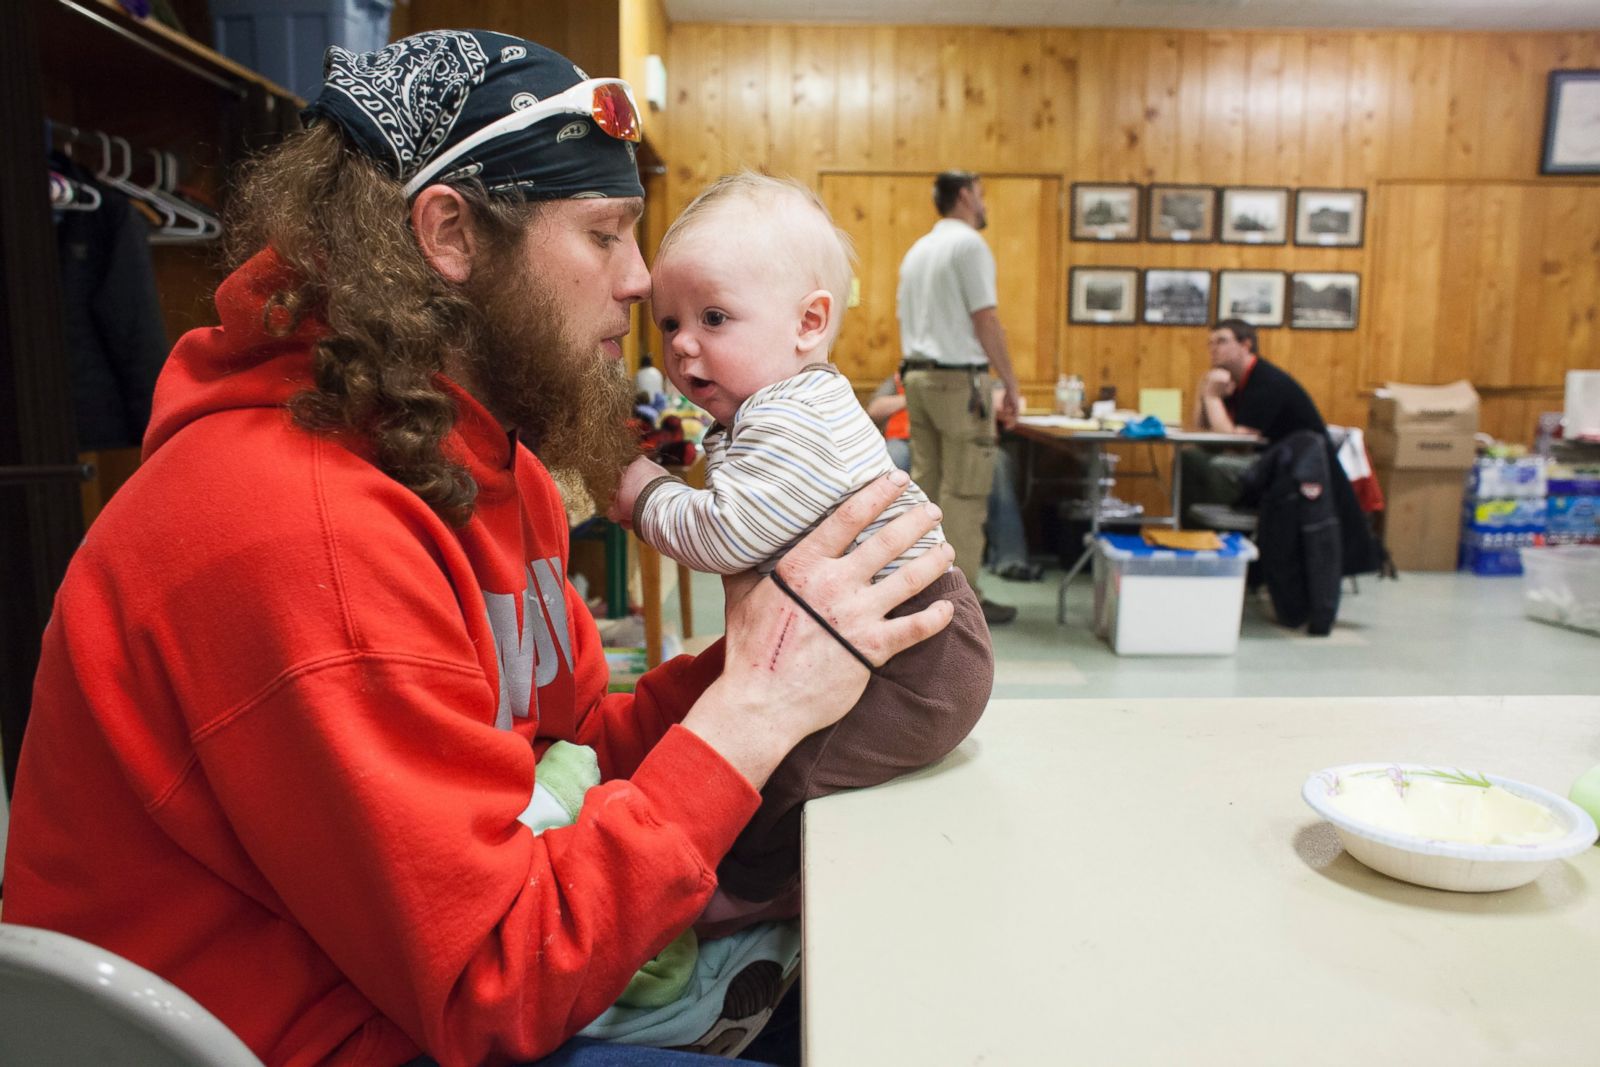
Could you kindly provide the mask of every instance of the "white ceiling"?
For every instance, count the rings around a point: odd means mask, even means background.
[[[671,21],[712,22],[772,22],[1191,28],[1348,28],[1417,27],[1471,29],[1563,30],[1600,28],[1600,0],[803,0],[664,0]]]

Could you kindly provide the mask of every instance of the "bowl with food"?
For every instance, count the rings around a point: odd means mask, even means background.
[[[1513,888],[1534,881],[1550,863],[1581,853],[1597,841],[1597,825],[1585,810],[1559,795],[1530,784],[1490,774],[1424,763],[1352,763],[1319,771],[1307,778],[1301,794],[1310,807],[1334,826],[1345,849],[1360,862],[1388,876],[1423,886],[1455,891],[1482,892]]]

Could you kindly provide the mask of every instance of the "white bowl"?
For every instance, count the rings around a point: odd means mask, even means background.
[[[1426,764],[1373,762],[1331,767],[1310,776],[1301,790],[1304,800],[1320,815],[1334,825],[1344,848],[1358,861],[1388,876],[1415,884],[1454,891],[1481,892],[1509,889],[1535,880],[1549,863],[1582,853],[1597,841],[1597,827],[1588,813],[1565,798],[1535,786],[1493,775],[1481,776],[1512,794],[1537,803],[1551,811],[1566,831],[1559,839],[1531,845],[1487,844],[1437,840],[1391,830],[1355,819],[1334,807],[1329,800],[1339,779],[1374,770],[1429,771],[1442,770]]]

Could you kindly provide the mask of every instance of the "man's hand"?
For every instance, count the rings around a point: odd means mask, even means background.
[[[1221,368],[1213,368],[1202,378],[1202,389],[1205,394],[1221,398],[1231,395],[1234,389],[1233,377],[1225,370]]]
[[[669,471],[641,455],[633,461],[624,472],[617,494],[607,514],[608,518],[626,528],[631,528],[634,506],[640,492],[652,481],[660,477],[669,476]]]
[[[1022,402],[1019,389],[1015,382],[1002,383],[995,414],[997,422],[1002,429],[1009,429],[1014,426],[1022,409]]]
[[[795,743],[840,719],[859,698],[868,680],[868,669],[772,582],[739,575],[725,580],[736,598],[728,608],[725,671],[684,718],[683,725],[701,736],[758,789]],[[897,471],[859,489],[785,556],[778,568],[786,583],[849,644],[875,666],[944,628],[952,618],[952,604],[942,599],[910,615],[889,619],[888,612],[947,572],[954,558],[948,543],[929,549],[879,583],[871,581],[876,572],[911,546],[938,522],[939,510],[930,504],[907,511],[850,552],[854,539],[903,492],[907,476]]]

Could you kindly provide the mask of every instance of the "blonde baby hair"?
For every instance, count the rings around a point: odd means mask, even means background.
[[[750,224],[769,228],[774,263],[799,274],[808,288],[828,290],[833,299],[827,343],[830,348],[838,334],[849,296],[855,256],[850,236],[838,228],[824,203],[811,188],[795,180],[745,170],[720,177],[698,195],[674,220],[662,238],[656,257],[658,264],[688,232],[730,209],[742,209]],[[754,231],[747,228],[731,240],[749,241]]]

